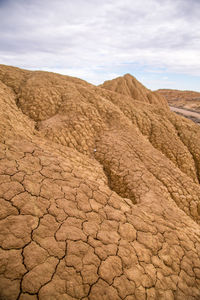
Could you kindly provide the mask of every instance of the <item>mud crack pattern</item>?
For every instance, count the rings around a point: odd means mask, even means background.
[[[9,67],[0,66],[0,248],[0,300],[70,300],[74,299],[105,300],[181,300],[185,299],[194,300],[200,299],[200,192],[199,181],[200,163],[199,154],[200,128],[191,122],[170,112],[164,100],[157,101],[160,97],[152,95],[148,97],[149,91],[143,90],[139,93],[138,99],[133,99],[134,94],[127,95],[126,90],[112,88],[96,87],[78,79],[44,72],[31,72]],[[151,100],[142,102],[141,95]]]

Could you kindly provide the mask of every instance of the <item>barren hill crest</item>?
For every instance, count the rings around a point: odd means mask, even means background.
[[[167,300],[200,299],[200,167],[200,127],[192,122],[171,112],[164,97],[147,89],[130,74],[106,82],[98,87],[76,78],[42,71],[29,71],[0,64],[0,261],[0,299],[9,300],[70,300],[74,299],[105,300]]]

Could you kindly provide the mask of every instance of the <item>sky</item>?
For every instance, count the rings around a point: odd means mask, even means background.
[[[55,72],[81,78],[93,84],[99,84],[107,80],[130,73],[150,89],[168,88],[200,91],[200,0],[60,0],[0,0],[0,64],[11,65],[32,70],[43,70]]]

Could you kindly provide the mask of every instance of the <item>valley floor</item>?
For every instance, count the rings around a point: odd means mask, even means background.
[[[191,119],[196,123],[200,123],[200,113],[199,113],[185,109],[181,108],[177,108],[177,107],[170,106],[170,109],[175,112],[180,114],[190,119]]]

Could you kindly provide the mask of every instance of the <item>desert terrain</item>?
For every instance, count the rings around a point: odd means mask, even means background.
[[[156,91],[163,96],[167,100],[172,111],[173,111],[185,117],[190,119],[196,123],[200,123],[200,92],[188,91],[173,90],[167,89],[161,89]]]
[[[179,108],[172,106],[170,106],[170,109],[178,114],[183,116],[195,122],[196,123],[200,124],[200,113],[193,111],[185,109]]]
[[[169,105],[180,108],[186,108],[184,109],[195,111],[200,113],[200,92],[190,91],[173,90],[167,89],[160,89],[156,91],[158,92],[168,100]]]
[[[7,300],[122,300],[200,300],[200,127],[193,122],[171,111],[165,98],[157,92],[153,92],[145,87],[130,74],[108,81],[98,87],[80,79],[48,72],[24,70],[0,64],[0,300]]]

